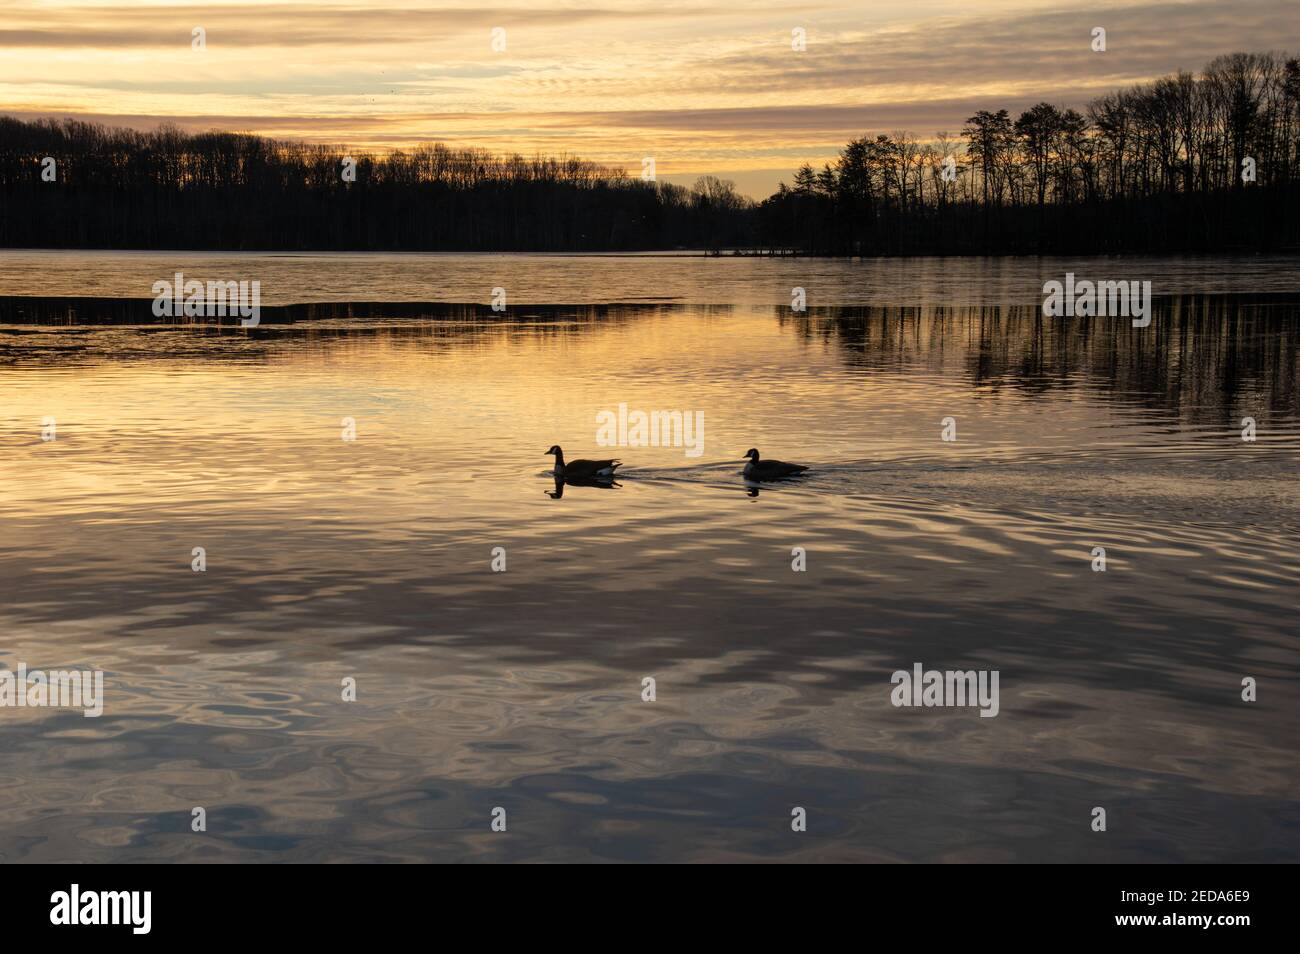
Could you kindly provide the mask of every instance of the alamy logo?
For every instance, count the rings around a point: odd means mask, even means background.
[[[16,670],[0,669],[0,707],[29,707],[82,708],[84,717],[99,717],[103,711],[103,671],[61,670],[47,672],[36,670],[28,671],[26,663],[19,663]]]
[[[152,309],[155,317],[240,317],[242,327],[256,327],[260,321],[260,280],[228,281],[209,281],[205,284],[197,280],[185,280],[182,272],[175,272],[174,281],[160,280],[152,284],[154,299]]]
[[[912,671],[900,670],[893,673],[890,681],[896,686],[891,692],[891,702],[896,707],[951,707],[980,706],[980,717],[997,717],[999,710],[999,670],[963,671],[924,671],[920,662],[914,664]]]
[[[1076,283],[1074,273],[1069,272],[1064,283],[1052,280],[1043,284],[1043,314],[1050,317],[1094,316],[1099,317],[1131,317],[1133,327],[1144,328],[1150,324],[1151,281],[1101,281],[1081,280]]]
[[[704,451],[704,411],[629,411],[626,403],[620,403],[617,411],[603,410],[596,414],[597,431],[596,440],[597,446],[640,447],[646,446],[665,447],[685,447],[685,457],[699,457]]]
[[[74,882],[69,891],[58,891],[51,895],[50,923],[57,925],[131,925],[134,934],[149,934],[151,927],[151,891],[81,891],[79,885]]]

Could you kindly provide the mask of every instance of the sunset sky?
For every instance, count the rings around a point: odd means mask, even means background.
[[[800,163],[829,161],[850,136],[907,129],[926,139],[939,129],[959,133],[963,119],[979,108],[1020,109],[1041,99],[1077,106],[1098,93],[1178,69],[1196,70],[1215,55],[1242,49],[1300,51],[1300,4],[1295,0],[1194,0],[1174,3],[911,0],[904,2],[725,3],[714,0],[521,0],[483,3],[394,0],[323,2],[152,2],[148,0],[5,0],[0,26],[0,113],[22,117],[71,116],[144,129],[166,120],[193,130],[216,128],[381,150],[437,140],[523,153],[574,154],[640,171],[642,156],[654,156],[660,178],[688,183],[704,172],[732,178],[750,195],[766,195]],[[1108,52],[1089,49],[1094,26],[1107,29]],[[807,50],[791,50],[791,30],[806,30]],[[206,30],[206,50],[191,49],[191,30]],[[492,28],[505,28],[505,51],[492,50]]]

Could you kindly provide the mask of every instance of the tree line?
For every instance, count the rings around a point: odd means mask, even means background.
[[[751,243],[752,204],[737,194],[732,183],[702,176],[692,188],[631,177],[625,171],[570,157],[499,156],[483,150],[434,144],[383,156],[228,132],[187,133],[169,124],[148,133],[71,120],[42,119],[30,122],[0,116],[0,245],[10,247],[73,247],[239,249],[523,250],[560,251],[734,246]]]
[[[819,171],[806,164],[762,206],[764,233],[789,236],[805,251],[840,254],[1202,251],[1300,246],[1300,225],[1295,214],[1300,161],[1300,60],[1277,54],[1237,53],[1216,58],[1199,75],[1183,72],[1099,97],[1081,111],[1042,102],[1014,117],[1006,110],[980,110],[968,119],[959,137],[942,131],[927,143],[906,132],[855,139]]]
[[[1237,53],[1213,59],[1199,74],[1182,72],[1098,98],[1079,110],[1040,102],[1014,117],[1006,109],[977,111],[958,134],[940,132],[927,142],[908,132],[857,137],[819,171],[806,164],[761,203],[741,197],[732,182],[705,175],[690,188],[629,175],[621,169],[573,158],[507,156],[437,144],[379,155],[228,132],[187,133],[168,125],[146,133],[75,121],[0,119],[0,245],[11,247],[545,251],[759,248],[841,255],[1187,251],[1300,248],[1297,185],[1300,174],[1300,60],[1276,53]]]

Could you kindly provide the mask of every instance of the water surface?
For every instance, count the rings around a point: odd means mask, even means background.
[[[484,860],[1277,861],[1300,857],[1296,783],[1300,414],[1300,279],[1276,260],[923,260],[857,263],[614,256],[289,256],[22,252],[0,254],[0,295],[144,298],[159,277],[259,277],[268,302],[427,302],[405,317],[304,320],[252,329],[183,324],[0,326],[0,664],[104,669],[108,695],[101,719],[61,710],[0,709],[0,857],[12,861]],[[1042,281],[1066,271],[1151,279],[1159,297],[1151,328],[1111,319],[1043,319],[1037,306]],[[890,673],[913,665],[1000,671],[1001,711],[893,708]],[[673,447],[596,447],[597,413],[627,407],[704,413],[703,453]],[[572,456],[620,456],[627,465],[618,487],[555,487],[544,450],[557,441]],[[739,457],[749,447],[813,467],[802,480],[757,488],[741,479]],[[481,305],[504,283],[513,302],[503,315]],[[793,285],[809,288],[809,312],[788,308]],[[207,808],[208,832],[190,832],[191,807]],[[808,832],[790,831],[791,807],[807,808]],[[1092,807],[1107,807],[1108,832],[1090,831]],[[1258,679],[1259,701],[1240,701],[1242,677]],[[495,806],[508,810],[508,832],[488,830]],[[807,572],[791,572],[791,548],[807,550]],[[492,548],[506,548],[507,572],[491,572]],[[357,702],[340,700],[343,678],[356,678]],[[207,549],[206,573],[190,570],[195,546]],[[1107,549],[1107,572],[1091,571],[1095,546]],[[641,701],[643,678],[657,680],[657,701]],[[1255,418],[1257,441],[1241,440],[1242,418]],[[41,441],[42,419],[57,421],[57,441]],[[945,417],[956,419],[957,441],[940,440]]]

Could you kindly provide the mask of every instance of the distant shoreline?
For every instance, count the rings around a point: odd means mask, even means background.
[[[496,313],[484,302],[392,301],[307,302],[261,306],[260,325],[288,326],[298,322],[364,320],[372,321],[415,320],[473,323],[500,321],[597,321],[612,315],[705,307],[692,302],[643,300],[601,304],[579,303],[520,303]],[[0,326],[53,328],[58,327],[100,328],[139,326],[241,330],[239,316],[158,317],[153,314],[153,299],[97,296],[0,295]],[[864,318],[889,310],[909,310],[913,305],[815,305],[797,313],[787,305],[773,303],[751,307],[766,308],[791,318]],[[1300,290],[1292,292],[1225,292],[1152,295],[1153,302],[1167,304],[1175,300],[1221,299],[1238,304],[1300,304]],[[1016,309],[1039,309],[1042,302],[1028,298],[999,306]],[[931,307],[953,309],[986,307],[976,303],[938,303]],[[1104,317],[1077,317],[1052,321],[1109,321]]]

